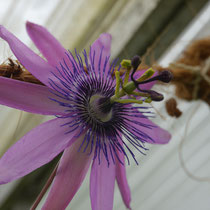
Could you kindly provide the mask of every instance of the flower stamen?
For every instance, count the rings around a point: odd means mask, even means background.
[[[167,83],[172,79],[172,75],[169,71],[165,71],[158,75],[159,76],[151,77],[154,75],[155,71],[151,68],[150,68],[143,73],[137,80],[134,79],[134,75],[137,70],[139,65],[141,61],[139,56],[133,56],[135,57],[131,60],[123,60],[121,63],[121,67],[126,70],[125,74],[124,79],[120,77],[120,72],[118,71],[115,72],[115,82],[116,80],[115,94],[110,98],[111,103],[117,102],[120,103],[133,103],[142,104],[143,102],[147,103],[151,103],[153,101],[159,101],[163,100],[163,95],[152,90],[144,90],[140,89],[139,85],[147,83],[158,80]],[[136,99],[136,96],[140,96],[146,98],[142,100],[140,100]],[[128,99],[122,99],[122,97],[126,96],[126,95],[130,98]],[[129,76],[131,80],[129,83]],[[134,91],[137,89],[139,92]],[[133,70],[131,74],[131,72],[132,68]]]

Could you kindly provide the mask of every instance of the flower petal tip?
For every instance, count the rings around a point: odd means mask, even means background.
[[[5,32],[7,32],[6,28],[2,25],[0,25],[0,36],[2,39],[6,39],[6,35]]]
[[[107,33],[104,33],[100,35],[99,40],[99,44],[104,47],[106,48],[106,46],[110,46],[112,38],[111,34]]]
[[[126,205],[126,209],[128,210],[132,210],[131,205],[130,207],[130,202]]]
[[[43,27],[39,25],[29,21],[26,21],[26,29],[28,33],[31,33],[29,32],[37,27]]]
[[[107,33],[103,33],[99,36],[101,37],[110,41],[111,41],[112,37],[111,34]]]
[[[31,39],[34,41],[33,37],[38,33],[45,32],[47,31],[44,27],[38,24],[28,21],[26,21],[26,30]],[[43,33],[42,36],[44,35]]]
[[[26,22],[26,26],[29,26],[34,24],[36,24],[28,20]]]
[[[167,131],[166,131],[162,133],[162,138],[161,136],[162,142],[159,143],[161,144],[165,144],[169,143],[170,139],[171,141],[172,135]]]

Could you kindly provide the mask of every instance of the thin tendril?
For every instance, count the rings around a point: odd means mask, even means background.
[[[193,116],[200,105],[200,102],[195,108],[191,114],[187,122],[186,121],[185,133],[184,131],[184,136],[180,142],[179,147],[179,159],[181,164],[181,168],[182,167],[184,171],[187,175],[188,176],[194,180],[200,182],[210,182],[210,178],[209,176],[203,177],[196,176],[191,172],[190,171],[186,166],[186,164],[184,160],[183,153],[182,154],[184,144],[186,139],[185,137],[187,136],[187,132],[189,127],[190,122]]]
[[[39,204],[46,193],[48,189],[53,181],[56,174],[59,163],[60,162],[58,162],[50,176],[43,188],[38,196],[30,209],[31,210],[35,210]]]

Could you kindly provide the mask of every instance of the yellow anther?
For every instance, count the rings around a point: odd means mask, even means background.
[[[142,100],[130,99],[116,99],[115,102],[126,104],[124,103],[134,103],[141,104],[144,102]]]
[[[132,68],[131,61],[132,60],[128,60],[124,59],[124,61],[123,59],[121,63],[120,63],[123,69],[124,68],[130,70]]]
[[[139,82],[145,81],[146,80],[150,78],[155,72],[152,68],[150,68],[145,72],[144,72],[140,78],[136,80]]]
[[[127,60],[125,59],[123,60],[122,60],[121,64],[122,68],[126,69],[125,77],[124,80],[123,85],[126,85],[128,83],[130,72],[132,67],[131,62],[131,60]]]

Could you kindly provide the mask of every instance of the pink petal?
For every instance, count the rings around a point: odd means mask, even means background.
[[[53,184],[46,201],[42,209],[43,210],[53,209],[64,210],[72,199],[76,193],[82,183],[90,165],[90,163],[93,157],[93,153],[89,154],[78,151],[84,137],[85,136],[81,136],[73,145],[65,150],[60,162],[56,176],[53,182]]]
[[[107,162],[103,156],[102,154],[102,160],[99,166],[98,161],[94,161],[92,165],[91,171],[90,182],[90,193],[92,210],[112,210],[113,206],[114,193],[115,179],[115,166],[111,160],[110,163],[109,167],[107,166]]]
[[[51,65],[56,66],[58,66],[61,61],[66,57],[65,53],[67,53],[67,50],[59,43],[57,39],[53,36],[43,27],[39,25],[32,23],[28,21],[26,24],[26,28],[28,33],[30,37],[33,41],[34,43],[43,55],[48,61]],[[68,67],[71,67],[72,66],[67,58],[66,60],[70,66]]]
[[[55,71],[55,69],[39,56],[36,54],[22,42],[5,28],[4,27],[0,25],[0,37],[6,41],[7,41],[12,51],[17,58],[24,67],[29,71],[38,79],[44,84],[49,86],[48,81],[49,83],[49,78],[55,79],[52,73],[51,72]]]
[[[103,69],[105,64],[106,58],[107,56],[107,59],[110,55],[111,47],[111,39],[112,39],[111,35],[107,33],[102,33],[97,40],[93,43],[91,47],[90,60],[93,59],[94,58],[94,64],[94,69],[96,73],[96,75],[101,74],[102,74]],[[106,65],[105,74],[103,74],[105,78],[107,76],[110,65],[109,64],[109,60]],[[102,55],[101,57],[101,59],[100,60],[100,55]],[[95,59],[94,57],[94,53],[95,55]],[[99,68],[100,65],[100,70]],[[102,52],[102,54],[100,53]]]
[[[0,184],[4,184],[10,182],[23,176],[38,168],[52,160],[55,157],[67,147],[74,140],[71,140],[78,131],[76,130],[68,134],[64,134],[70,130],[67,126],[60,126],[65,123],[66,123],[68,119],[54,119],[49,121],[48,121],[33,129],[12,146],[2,157],[0,160]]]
[[[122,197],[125,204],[128,209],[130,209],[131,195],[130,190],[127,179],[126,174],[126,170],[125,166],[126,165],[122,165],[123,162],[125,164],[125,157],[122,151],[120,153],[118,149],[117,152],[118,156],[122,163],[118,162],[120,161],[116,161],[116,178],[121,194]],[[122,147],[123,146],[121,140],[118,141],[121,143]]]
[[[55,102],[49,99],[49,97],[55,98],[57,97],[52,94],[51,94],[48,87],[30,83],[20,81],[3,77],[0,77],[0,104],[8,106],[14,108],[29,112],[34,113],[46,115],[55,115],[64,114],[64,108],[60,106]]]
[[[155,144],[164,144],[168,143],[171,138],[171,136],[169,132],[161,128],[155,124],[150,120],[144,117],[140,117],[130,116],[127,119],[127,123],[129,126],[134,128],[144,134],[145,137],[144,138],[148,143]],[[143,138],[140,135],[139,139]],[[150,126],[150,128],[146,127],[144,126]]]

